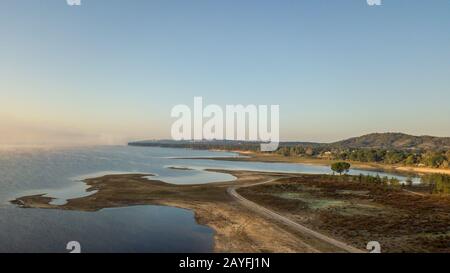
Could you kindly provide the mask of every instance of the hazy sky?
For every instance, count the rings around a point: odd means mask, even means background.
[[[168,138],[173,120],[170,116],[171,108],[177,104],[192,104],[194,96],[203,96],[206,104],[280,104],[281,138],[287,140],[330,141],[371,132],[400,131],[407,133],[450,136],[450,0],[384,0],[381,7],[369,7],[364,0],[319,0],[299,1],[228,0],[224,1],[174,0],[82,0],[81,7],[69,7],[64,0],[31,1],[27,0],[2,0],[0,14],[0,144],[78,144],[95,143],[106,144],[123,143],[130,139]]]

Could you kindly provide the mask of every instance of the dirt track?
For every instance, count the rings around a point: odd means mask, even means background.
[[[364,252],[343,242],[339,241],[320,233],[310,229],[281,215],[268,209],[253,202],[245,198],[236,192],[236,189],[243,187],[248,187],[266,184],[273,182],[280,178],[275,178],[264,182],[260,182],[253,184],[241,186],[231,186],[226,191],[240,203],[250,209],[274,220],[282,223],[301,233],[307,234],[341,249],[347,252],[354,253],[364,253]]]

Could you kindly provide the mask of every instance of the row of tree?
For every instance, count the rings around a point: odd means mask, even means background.
[[[360,183],[368,183],[376,185],[385,186],[395,187],[399,187],[402,185],[399,179],[392,177],[390,178],[386,176],[382,177],[378,175],[375,176],[367,175],[360,174],[359,176],[344,176],[348,179],[355,181],[355,180]],[[349,163],[345,162],[336,162],[331,165],[331,170],[335,173],[339,173],[340,175],[348,173],[349,170],[351,166]]]
[[[448,168],[450,165],[450,150],[437,151],[415,150],[398,150],[378,149],[360,148],[354,149],[332,146],[324,144],[306,144],[282,142],[275,153],[284,156],[291,156],[315,158],[324,158],[332,160],[336,160],[362,162],[369,162],[391,164],[402,164],[410,166],[424,166],[436,168]],[[166,141],[156,141],[154,142],[137,142],[128,144],[135,146],[151,146],[181,148],[204,149],[236,150],[245,151],[254,151],[256,152],[260,150],[260,142],[238,141]]]
[[[430,192],[434,194],[450,194],[450,177],[449,175],[441,174],[427,174],[422,177],[422,182],[430,187]]]
[[[423,185],[428,186],[431,194],[439,194],[446,195],[450,194],[450,175],[442,174],[427,174],[421,177]],[[396,178],[382,177],[378,176],[364,175],[360,174],[357,178],[360,183],[372,183],[378,185],[394,187],[398,187],[407,185],[412,187],[412,178],[408,178],[403,184]],[[348,173],[351,166],[348,162],[336,162],[331,165],[331,170],[335,173],[339,173],[340,175]],[[354,179],[356,177],[351,177]]]
[[[417,166],[419,165],[436,168],[448,168],[450,164],[450,151],[408,151],[396,150],[374,149],[327,149],[323,147],[280,147],[276,153],[286,156],[293,156],[310,157],[325,158],[333,160],[345,160],[363,162],[369,162],[391,164],[401,164],[413,166]]]
[[[357,178],[359,183],[372,183],[380,185],[400,186],[400,182],[397,178],[391,177],[393,178],[386,177],[388,176],[382,177],[378,175],[375,176],[367,175],[360,174]],[[339,175],[346,174],[348,173],[352,165],[346,162],[336,162],[331,165],[331,169],[334,173],[338,173]]]

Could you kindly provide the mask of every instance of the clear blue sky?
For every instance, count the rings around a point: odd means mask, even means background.
[[[450,1],[384,0],[382,6],[369,7],[364,0],[327,1],[323,0],[298,1],[229,0],[225,1],[153,0],[82,0],[81,7],[69,7],[64,0],[31,1],[27,0],[3,0],[0,15],[0,143],[38,143],[45,139],[78,143],[88,142],[113,143],[140,138],[162,138],[170,136],[170,109],[176,104],[192,104],[194,96],[203,96],[206,104],[280,104],[281,138],[287,140],[330,141],[371,132],[398,131],[414,134],[450,136]]]

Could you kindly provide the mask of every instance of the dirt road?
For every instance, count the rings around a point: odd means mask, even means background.
[[[307,235],[312,236],[318,239],[341,249],[347,252],[354,253],[366,253],[366,252],[351,246],[343,242],[337,240],[315,231],[308,228],[281,215],[257,204],[247,199],[242,196],[236,191],[238,188],[256,186],[258,185],[271,183],[281,178],[275,178],[264,182],[261,182],[248,185],[238,186],[232,186],[227,189],[227,192],[240,203],[246,207],[269,218],[282,223],[290,227],[299,232]]]

